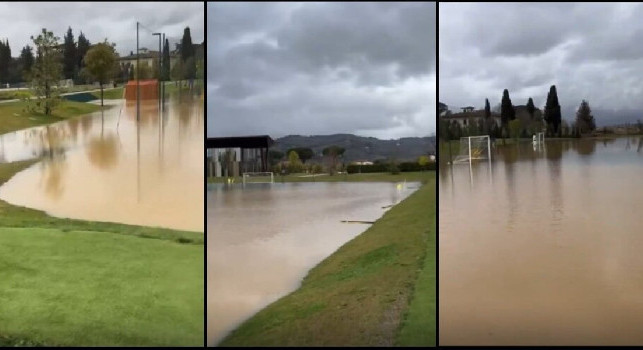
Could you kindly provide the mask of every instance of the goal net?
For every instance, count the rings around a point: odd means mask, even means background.
[[[543,132],[539,132],[534,135],[533,140],[534,143],[544,143],[545,137],[545,133]]]
[[[274,174],[271,172],[248,172],[242,174],[242,178],[243,182],[244,185],[248,183],[274,183]]]
[[[462,137],[460,140],[460,151],[458,156],[454,159],[453,163],[460,163],[469,162],[473,160],[486,159],[491,159],[491,146],[490,137],[487,135],[484,136],[480,136]]]

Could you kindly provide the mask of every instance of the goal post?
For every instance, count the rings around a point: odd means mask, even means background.
[[[545,133],[543,132],[539,132],[535,134],[535,138],[534,142],[539,143],[544,143],[545,139]]]
[[[248,183],[274,183],[274,173],[272,172],[247,172],[242,174],[242,180],[244,185]]]
[[[487,134],[483,136],[473,136],[460,138],[460,151],[458,156],[453,161],[453,163],[460,163],[471,162],[472,160],[491,159],[491,143],[490,138]]]

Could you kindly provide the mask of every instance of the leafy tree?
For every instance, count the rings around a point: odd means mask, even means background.
[[[581,133],[587,133],[592,131],[596,129],[595,121],[592,115],[591,110],[589,104],[586,100],[582,100],[582,101],[576,114],[576,124],[578,128]]]
[[[184,79],[185,75],[185,70],[183,61],[179,59],[171,69],[171,79],[174,81],[180,81]]]
[[[289,163],[288,166],[288,172],[291,173],[296,173],[301,172],[303,165],[296,151],[290,151],[288,154]]]
[[[308,148],[299,147],[297,148],[292,148],[287,151],[287,155],[288,154],[292,151],[296,152],[303,163],[305,164],[307,160],[311,159],[314,155],[312,149]]]
[[[42,112],[46,115],[50,115],[59,102],[59,98],[55,89],[62,75],[61,54],[58,42],[59,38],[54,36],[53,32],[48,31],[44,27],[37,37],[30,36],[36,48],[36,58],[31,70],[31,78],[34,91],[37,98],[35,101],[35,109]]]
[[[558,134],[560,123],[561,125],[561,112],[556,89],[555,85],[552,85],[548,94],[544,112],[544,119],[547,124],[550,136]]]
[[[521,119],[514,119],[509,122],[509,126],[510,136],[511,137],[515,139],[519,138],[521,133],[522,128],[522,124],[520,120]]]
[[[418,164],[423,167],[429,164],[430,160],[428,156],[424,155],[423,155],[418,158]]]
[[[91,47],[85,56],[84,61],[85,67],[90,76],[94,79],[99,82],[101,91],[101,106],[103,106],[103,85],[113,78],[117,71],[117,55],[114,48],[115,44],[110,44],[106,41],[95,45]]]
[[[503,92],[501,103],[501,116],[502,128],[506,133],[509,122],[515,119],[515,111],[513,106],[507,89],[506,88]]]
[[[268,151],[268,157],[269,163],[273,166],[277,164],[284,156],[284,153],[277,150],[274,150],[272,149]]]
[[[322,154],[330,159],[329,170],[330,176],[334,175],[335,171],[336,171],[338,158],[342,156],[344,154],[345,150],[344,148],[337,146],[333,145],[325,148],[322,150]]]
[[[161,77],[163,81],[169,81],[170,79],[170,70],[171,62],[169,48],[169,43],[168,39],[166,39],[163,47],[162,60],[162,77]]]
[[[323,169],[321,165],[322,164],[313,164],[311,168],[311,172],[314,174],[322,173]]]
[[[75,79],[79,68],[78,66],[77,49],[71,27],[69,27],[67,32],[64,38],[63,47],[63,77],[66,79]]]
[[[145,79],[150,79],[153,77],[153,73],[152,69],[148,64],[147,62],[140,62],[140,67],[134,67],[133,71],[134,73],[134,78],[132,79],[136,79],[137,75],[136,75],[138,72],[138,78],[142,80]]]
[[[22,68],[22,73],[23,79],[27,80],[32,67],[34,62],[34,58],[32,50],[32,48],[28,45],[22,48],[19,60],[20,60],[20,64]]]

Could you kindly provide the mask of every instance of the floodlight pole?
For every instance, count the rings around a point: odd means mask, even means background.
[[[136,92],[137,102],[137,202],[140,202],[140,71],[139,38],[139,23],[137,20],[137,30],[136,34],[137,40],[137,56],[136,60],[137,64],[136,68],[137,94]]]
[[[158,62],[159,60],[158,67],[158,81],[160,84],[161,78],[161,56],[162,58],[161,49],[161,37],[162,33],[153,33],[153,35],[157,35],[159,39],[159,57]],[[159,105],[159,110],[160,108],[160,85],[157,85],[158,89]]]
[[[140,68],[139,41],[139,22],[137,21],[136,41],[137,45],[136,50],[137,54],[136,61],[136,76],[137,88],[136,87],[137,94],[136,92],[137,100],[137,122],[140,121]]]

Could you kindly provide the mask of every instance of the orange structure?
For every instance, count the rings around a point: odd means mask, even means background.
[[[158,99],[158,86],[159,88],[158,80],[154,79],[150,79],[146,80],[140,80],[140,100],[153,99]],[[130,80],[125,87],[125,100],[136,100],[137,86],[137,80]]]

